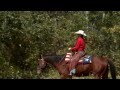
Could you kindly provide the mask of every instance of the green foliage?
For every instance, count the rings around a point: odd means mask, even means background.
[[[36,74],[37,61],[38,55],[43,54],[50,54],[55,53],[60,54],[64,54],[68,52],[68,48],[73,46],[75,43],[76,35],[74,35],[74,32],[80,29],[84,29],[87,34],[87,53],[96,55],[105,56],[112,58],[114,62],[117,67],[117,70],[119,70],[119,63],[120,55],[119,57],[120,49],[120,44],[119,46],[120,38],[120,12],[118,11],[1,11],[0,14],[0,78],[15,78],[19,79],[24,78],[52,78],[51,75],[55,78],[59,77],[58,73],[53,68],[49,67],[43,74],[39,75]]]

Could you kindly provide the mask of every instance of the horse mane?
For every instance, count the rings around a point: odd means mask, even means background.
[[[58,63],[62,61],[63,59],[64,61],[65,55],[48,55],[44,57],[44,60],[52,63]]]

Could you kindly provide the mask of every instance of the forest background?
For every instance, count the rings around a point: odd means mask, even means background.
[[[86,39],[85,37],[87,43],[86,50],[88,54],[93,55],[105,56],[111,58],[112,58],[113,61],[116,67],[117,72],[117,76],[119,79],[120,71],[120,12],[118,11],[0,11],[0,78],[5,79],[50,79],[54,78],[55,79],[59,78],[59,75],[57,71],[50,64],[44,71],[44,72],[39,75],[37,73],[37,60],[39,55],[48,53],[65,54],[68,52],[68,48],[74,46],[76,39],[76,35],[73,33],[81,29],[84,30],[87,35]]]

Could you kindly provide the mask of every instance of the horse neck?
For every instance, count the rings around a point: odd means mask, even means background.
[[[56,67],[62,60],[64,58],[61,54],[61,56],[55,56],[47,57],[45,59],[46,62]],[[58,58],[56,59],[55,57],[56,57]]]
[[[46,62],[54,66],[56,66],[56,63],[53,62],[47,59],[46,61],[45,59]]]

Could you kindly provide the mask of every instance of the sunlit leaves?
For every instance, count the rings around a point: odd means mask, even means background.
[[[55,53],[60,54],[64,54],[68,52],[68,48],[74,46],[77,36],[73,33],[79,29],[83,29],[87,35],[86,39],[87,41],[87,45],[86,50],[88,54],[92,54],[96,55],[107,56],[117,60],[115,61],[118,62],[120,58],[119,56],[120,50],[120,16],[120,12],[118,11],[1,11],[0,14],[0,60],[1,58],[0,64],[1,68],[8,71],[4,72],[2,76],[10,78],[39,78],[41,77],[37,76],[35,72],[37,63],[37,59],[39,54],[50,54]],[[50,76],[54,74],[54,73],[49,72],[47,76],[47,73],[44,78],[50,77]],[[21,71],[19,70],[25,70],[27,72]],[[7,72],[8,72],[9,75],[7,75]],[[52,72],[54,72],[53,69]],[[8,63],[10,64],[5,64]]]

